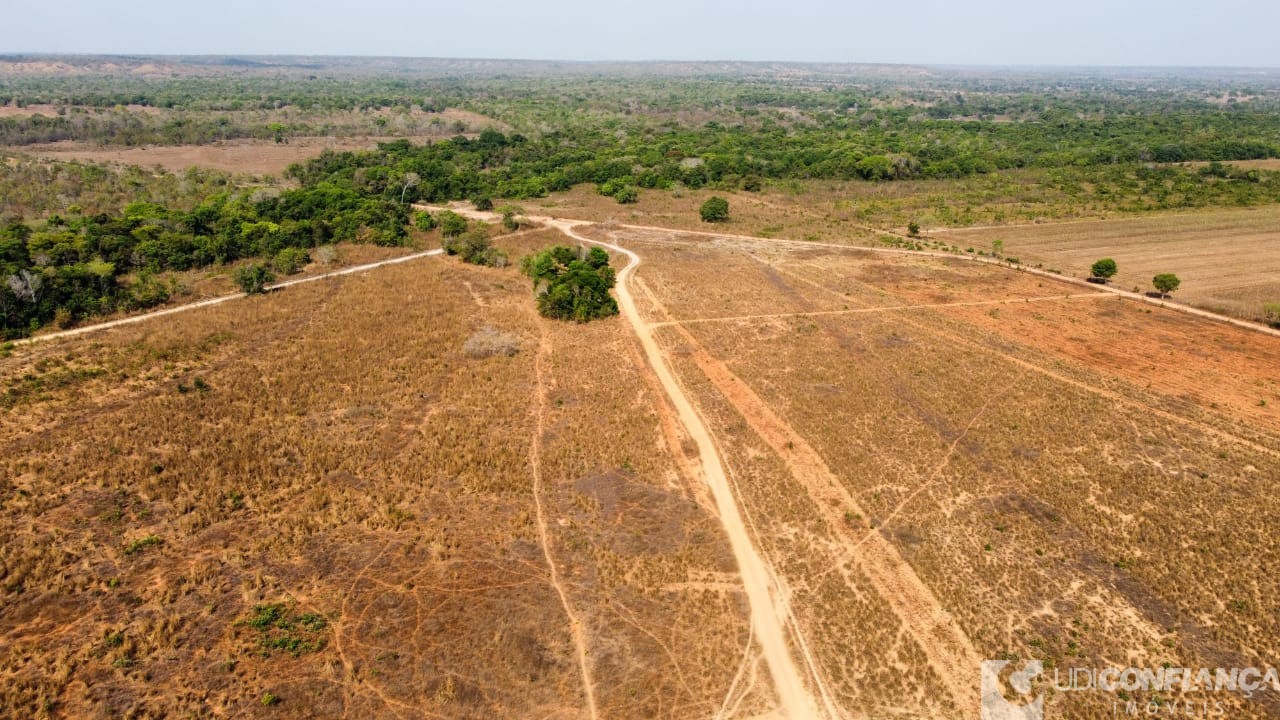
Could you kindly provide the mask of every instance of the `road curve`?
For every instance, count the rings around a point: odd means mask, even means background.
[[[753,544],[737,505],[732,489],[709,432],[676,379],[653,335],[652,328],[640,315],[626,282],[642,261],[636,253],[620,246],[579,235],[574,229],[578,222],[545,218],[539,219],[577,241],[607,248],[628,258],[628,264],[618,272],[616,290],[622,314],[633,327],[649,362],[690,437],[696,443],[703,478],[711,491],[737,563],[750,606],[753,632],[759,642],[785,717],[795,720],[805,720],[822,717],[814,697],[805,684],[786,641],[786,610],[772,576]]]

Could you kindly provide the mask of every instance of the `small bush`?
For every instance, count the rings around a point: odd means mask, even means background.
[[[299,272],[312,260],[306,248],[288,247],[280,250],[273,259],[272,264],[276,272],[285,275],[291,275]]]
[[[268,284],[274,281],[275,277],[265,264],[256,263],[236,268],[232,274],[232,280],[242,292],[248,295],[264,293]]]
[[[481,226],[474,228],[461,237],[446,237],[442,242],[442,247],[448,255],[458,255],[465,263],[495,267],[505,267],[507,263],[507,255],[502,251],[493,247],[485,227]]]
[[[337,249],[332,245],[323,245],[316,248],[313,254],[313,260],[317,263],[323,265],[331,265],[338,261],[338,256]]]
[[[729,204],[726,200],[717,196],[713,196],[703,203],[700,209],[700,215],[703,222],[713,223],[726,221],[729,217]]]
[[[481,211],[491,211],[494,206],[492,200],[487,196],[477,196],[471,201],[476,210]]]
[[[467,231],[468,225],[466,218],[451,211],[445,210],[440,212],[436,219],[439,226],[444,237],[454,237],[459,236]]]
[[[150,547],[160,545],[164,542],[158,535],[151,534],[140,538],[135,539],[126,544],[123,551],[125,555],[129,556],[137,554]]]
[[[437,225],[436,220],[429,212],[423,211],[418,211],[414,217],[414,224],[417,229],[424,231],[432,231]]]
[[[1266,303],[1263,307],[1263,313],[1265,321],[1274,327],[1280,327],[1280,303]]]
[[[485,358],[499,356],[513,356],[519,352],[520,342],[519,337],[511,333],[503,332],[491,327],[486,326],[477,331],[466,340],[463,346],[464,353],[470,358]]]

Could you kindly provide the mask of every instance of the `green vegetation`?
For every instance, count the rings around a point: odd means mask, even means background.
[[[1280,303],[1266,303],[1264,306],[1264,318],[1266,322],[1274,327],[1280,327]]]
[[[1090,272],[1092,277],[1108,280],[1116,275],[1118,268],[1116,261],[1111,258],[1104,258],[1096,261],[1092,264]]]
[[[286,652],[294,657],[324,649],[326,643],[325,632],[329,626],[324,616],[314,613],[298,613],[283,603],[255,604],[250,615],[237,623],[251,628],[257,632],[257,645],[264,657],[269,656],[276,651]]]
[[[124,554],[128,556],[137,554],[150,547],[161,545],[163,541],[158,535],[150,534],[146,536],[132,540],[125,545],[123,550]]]
[[[68,324],[98,314],[149,307],[167,301],[175,287],[156,277],[157,272],[193,269],[249,257],[277,258],[285,248],[303,249],[281,258],[282,273],[296,268],[309,248],[342,240],[395,246],[407,242],[407,208],[388,196],[396,191],[388,184],[342,174],[322,175],[314,170],[301,187],[281,192],[219,193],[184,211],[142,201],[130,203],[114,214],[52,216],[41,222],[12,222],[0,228],[0,333],[7,338],[19,337],[55,320],[60,311]]]
[[[1153,285],[1162,296],[1166,296],[1177,290],[1180,285],[1180,280],[1175,274],[1169,273],[1162,273],[1154,276],[1153,281]]]
[[[478,225],[459,235],[445,236],[442,241],[442,247],[449,256],[458,255],[465,263],[497,267],[505,267],[507,263],[507,255],[501,250],[493,247],[487,227],[482,225]]]
[[[643,66],[547,66],[497,62],[484,71],[406,59],[392,69],[354,59],[322,59],[317,67],[274,65],[261,69],[194,60],[171,76],[78,73],[10,76],[0,90],[0,105],[51,104],[51,112],[0,118],[0,144],[19,145],[68,140],[119,146],[197,143],[244,139],[284,143],[295,137],[390,136],[399,138],[368,152],[327,152],[289,168],[284,181],[242,188],[227,174],[194,170],[179,174],[20,158],[0,164],[0,338],[17,338],[49,324],[70,325],[95,315],[154,306],[182,290],[167,274],[257,257],[285,276],[305,265],[302,252],[338,241],[405,244],[412,203],[468,200],[486,210],[502,199],[538,198],[587,183],[623,205],[640,201],[641,190],[760,191],[765,185],[804,193],[812,180],[908,186],[847,206],[847,220],[907,228],[914,239],[922,222],[945,225],[1280,202],[1280,171],[1232,166],[1235,161],[1280,157],[1280,81],[1265,75],[1144,73],[1140,75],[1005,71],[982,74],[863,73],[853,68],[694,66],[676,71]],[[447,212],[412,214],[416,228],[458,238],[468,231],[465,218]],[[722,197],[701,212],[709,223],[728,218]]]
[[[582,322],[618,314],[619,310],[616,302],[608,292],[615,284],[615,271],[610,267],[608,253],[595,246],[588,251],[562,246],[556,246],[524,258],[521,264],[522,272],[531,279],[537,294],[537,308],[544,317]]]
[[[264,264],[255,263],[236,268],[232,274],[232,281],[247,295],[260,294],[264,293],[268,284],[274,281],[275,277],[269,268]]]
[[[728,221],[729,213],[729,203],[724,199],[717,196],[713,196],[704,202],[700,208],[700,214],[702,221],[710,223]]]

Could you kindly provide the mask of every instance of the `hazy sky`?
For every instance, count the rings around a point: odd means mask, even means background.
[[[1280,0],[856,0],[742,0],[716,3],[693,0],[451,0],[362,0],[358,3],[327,0],[5,0],[0,17],[0,52],[162,53],[167,54],[331,54],[591,60],[773,60],[953,64],[1110,65],[1211,65],[1280,66]]]

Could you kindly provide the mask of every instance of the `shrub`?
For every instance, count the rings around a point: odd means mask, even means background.
[[[435,217],[428,212],[424,211],[419,211],[414,216],[414,224],[417,229],[424,231],[429,231],[434,229],[437,225]]]
[[[512,356],[518,353],[520,344],[519,337],[511,333],[503,332],[491,327],[486,326],[479,330],[466,340],[463,346],[464,353],[470,358],[484,358],[498,356]]]
[[[532,281],[535,288],[539,288],[536,301],[539,312],[546,317],[582,322],[618,314],[618,305],[608,291],[615,285],[615,274],[609,263],[608,254],[600,248],[593,248],[589,251],[562,246],[556,246],[524,258],[521,269]]]
[[[634,187],[629,186],[625,186],[617,190],[613,195],[614,199],[620,204],[633,204],[637,202],[639,198],[638,190]]]
[[[920,234],[921,227],[918,222],[912,221],[908,223],[908,235],[911,237],[918,237]]]
[[[264,293],[268,284],[274,281],[275,277],[265,264],[256,263],[236,268],[232,274],[232,281],[247,295]]]
[[[446,237],[455,237],[463,234],[467,230],[468,224],[467,219],[451,211],[446,210],[440,212],[436,219],[442,233]]]
[[[472,203],[476,210],[481,211],[488,211],[492,210],[494,206],[492,200],[487,196],[482,196],[473,197]]]
[[[272,264],[276,272],[286,275],[291,275],[300,272],[311,259],[307,249],[296,247],[287,247],[279,251],[273,259]]]
[[[507,263],[507,255],[502,251],[493,247],[485,227],[481,226],[472,229],[461,237],[446,237],[442,242],[442,247],[448,255],[458,255],[465,263],[497,267],[505,267]]]
[[[316,248],[313,257],[314,261],[322,265],[331,265],[337,261],[337,249],[332,245],[323,245]]]
[[[1096,278],[1109,279],[1113,277],[1118,271],[1117,265],[1114,259],[1110,258],[1104,258],[1098,260],[1091,265],[1091,276]]]
[[[152,534],[138,538],[126,544],[123,551],[125,555],[134,555],[150,547],[162,544],[163,542],[159,536]]]
[[[1263,314],[1266,321],[1271,325],[1275,327],[1280,327],[1280,303],[1266,303],[1263,307]]]
[[[701,220],[709,223],[726,221],[729,216],[729,204],[726,200],[717,196],[713,196],[703,203],[700,209]]]

